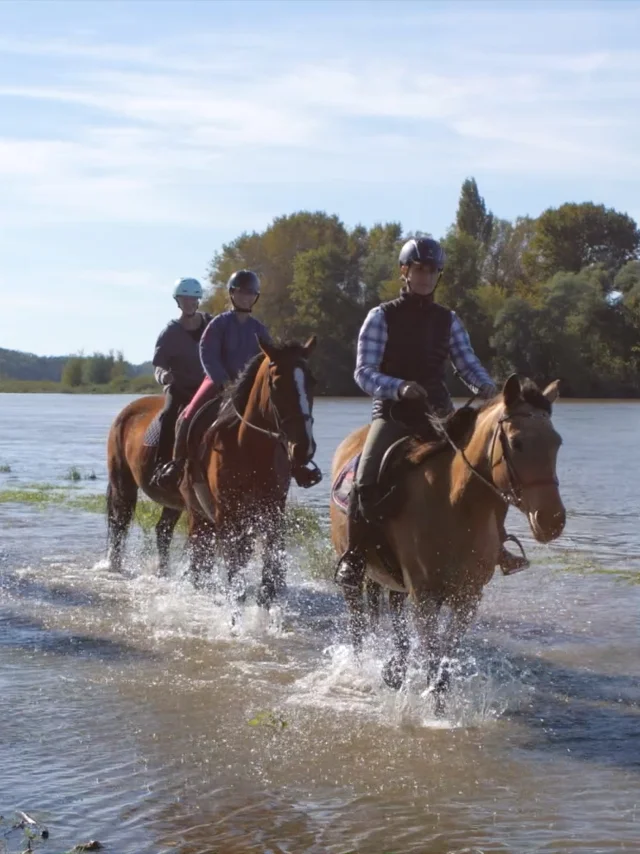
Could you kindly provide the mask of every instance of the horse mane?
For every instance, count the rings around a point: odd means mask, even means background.
[[[428,423],[427,429],[412,438],[407,447],[405,458],[411,468],[421,464],[427,458],[444,451],[454,451],[449,442],[440,435],[432,425]],[[442,421],[442,425],[452,442],[459,448],[464,448],[470,440],[479,414],[481,410],[467,406],[463,406],[450,414]]]
[[[469,442],[474,431],[478,416],[482,413],[493,407],[503,399],[501,391],[497,396],[485,402],[479,407],[464,406],[450,414],[443,422],[443,427],[456,447],[463,450]],[[441,437],[433,427],[429,424],[426,432],[414,437],[408,444],[405,457],[410,466],[417,466],[430,456],[445,450],[454,451],[450,443]],[[520,383],[520,401],[551,415],[552,411],[552,404],[535,383],[530,378],[521,378]]]
[[[247,364],[235,380],[226,387],[223,393],[217,425],[218,429],[225,429],[234,425],[238,420],[237,412],[243,412],[246,407],[251,390],[253,386],[259,369],[265,356],[260,350]]]
[[[551,402],[538,387],[535,382],[528,378],[524,378],[521,382],[521,394],[524,401],[533,407],[551,415],[552,411],[552,406]]]
[[[225,429],[235,425],[238,421],[237,412],[243,413],[248,402],[249,396],[254,385],[258,372],[263,361],[266,357],[264,352],[260,351],[247,363],[235,380],[226,387],[223,393],[217,424],[218,429]],[[272,348],[276,356],[285,356],[302,357],[304,353],[304,346],[297,341],[287,341],[280,345],[273,345]]]
[[[527,377],[520,378],[520,401],[530,405],[532,408],[540,410],[550,415],[552,412],[552,406],[551,402],[543,393],[535,382]],[[501,391],[497,396],[485,402],[479,407],[478,412],[483,412],[492,407],[503,397]]]

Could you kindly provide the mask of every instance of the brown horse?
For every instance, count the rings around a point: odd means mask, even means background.
[[[315,336],[304,345],[293,343],[279,347],[261,342],[261,352],[249,363],[240,377],[226,392],[219,418],[205,435],[198,464],[189,466],[182,485],[182,492],[189,515],[189,532],[194,580],[198,583],[202,570],[211,566],[214,541],[220,546],[231,583],[249,560],[256,537],[264,534],[263,568],[258,603],[268,606],[284,585],[284,512],[293,468],[311,462],[316,449],[313,433],[313,380],[307,361],[315,346]]]
[[[142,397],[128,405],[116,418],[108,436],[108,464],[109,482],[107,494],[109,560],[111,569],[121,571],[124,542],[135,508],[139,488],[164,508],[156,529],[161,573],[166,572],[172,532],[183,510],[188,510],[191,569],[195,581],[212,565],[214,530],[232,575],[247,562],[254,534],[267,533],[262,598],[266,603],[283,583],[282,561],[283,519],[292,465],[305,465],[316,453],[312,427],[313,383],[307,361],[316,344],[313,337],[306,344],[266,345],[225,394],[217,423],[203,437],[196,460],[190,460],[180,491],[169,492],[149,484],[155,463],[155,449],[144,445],[145,432],[164,404],[161,396]]]
[[[374,603],[377,599],[376,584],[390,589],[390,605],[397,651],[385,667],[382,676],[391,687],[400,688],[406,673],[409,638],[402,604],[409,594],[415,606],[421,659],[428,664],[437,708],[442,711],[443,697],[450,679],[446,664],[475,615],[484,587],[493,576],[500,546],[497,521],[504,517],[510,503],[526,515],[535,540],[546,544],[559,536],[565,525],[565,513],[556,476],[556,456],[562,440],[551,423],[551,403],[557,396],[557,381],[541,392],[532,382],[513,375],[506,381],[502,393],[474,413],[464,447],[453,447],[445,441],[434,447],[415,445],[410,454],[413,464],[402,483],[405,497],[401,508],[382,524],[385,536],[399,568],[398,576],[391,573],[373,548],[367,551],[368,587],[373,587]],[[346,462],[362,449],[368,428],[364,427],[350,434],[336,450],[333,463],[334,482]],[[347,597],[352,635],[356,650],[362,642],[363,604],[361,592]],[[337,552],[342,555],[346,547],[346,516],[331,503],[332,538]],[[441,639],[438,634],[438,613],[444,604],[451,608],[451,619]]]
[[[151,486],[149,482],[155,466],[156,448],[144,445],[145,433],[155,417],[163,408],[164,400],[162,395],[140,397],[126,406],[117,416],[110,429],[107,446],[108,485],[107,494],[108,542],[108,558],[110,570],[121,572],[125,539],[135,510],[139,488],[150,498],[164,507],[156,527],[156,539],[159,553],[161,574],[165,574],[168,568],[169,548],[175,526],[184,508],[183,498],[177,490],[170,492]]]

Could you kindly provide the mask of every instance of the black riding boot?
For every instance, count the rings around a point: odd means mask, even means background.
[[[173,459],[165,465],[158,471],[155,472],[151,480],[151,484],[167,490],[174,490],[179,488],[187,459],[187,444],[190,421],[186,419],[183,419],[178,422],[173,454]]]
[[[354,485],[350,493],[347,517],[347,548],[339,561],[335,576],[336,583],[344,588],[360,588],[364,580],[366,565],[365,550],[367,533],[369,532],[371,523],[368,519],[367,509],[374,503],[378,488],[365,486],[358,488]]]

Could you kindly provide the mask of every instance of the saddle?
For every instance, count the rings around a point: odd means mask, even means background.
[[[405,437],[399,439],[388,448],[381,461],[377,481],[380,498],[378,504],[383,518],[388,518],[401,510],[404,499],[403,484],[407,474],[427,459],[451,449],[450,441],[458,448],[464,448],[470,439],[476,421],[478,410],[466,406],[454,412],[443,421],[443,428],[447,433],[449,440],[437,432],[430,422],[413,430]],[[338,474],[332,486],[331,496],[334,503],[342,512],[347,513],[349,505],[349,500],[361,454],[359,453],[347,461]]]
[[[381,461],[377,481],[376,500],[372,510],[375,518],[362,519],[359,509],[355,509],[366,529],[365,541],[376,550],[378,557],[388,573],[402,586],[402,571],[382,527],[383,522],[400,512],[406,500],[405,482],[407,474],[427,459],[452,449],[452,443],[458,448],[464,448],[470,439],[475,425],[478,411],[469,407],[463,407],[450,415],[442,424],[447,436],[440,434],[430,422],[393,443],[386,451]],[[361,453],[347,461],[334,481],[331,494],[334,504],[346,515],[349,511],[351,494]]]
[[[143,444],[144,446],[153,448],[158,446],[160,437],[161,425],[161,420],[162,410],[152,420],[146,430],[143,439]]]
[[[186,442],[186,456],[189,462],[192,463],[194,472],[199,472],[202,460],[202,444],[206,433],[212,432],[218,419],[222,400],[220,395],[206,402],[196,411],[190,420]],[[181,429],[179,420],[177,430]]]

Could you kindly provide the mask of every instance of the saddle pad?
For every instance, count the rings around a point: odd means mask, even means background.
[[[335,481],[332,488],[332,499],[339,509],[346,513],[348,509],[349,496],[352,488],[355,475],[360,458],[360,453],[349,460],[343,467]]]
[[[158,413],[149,425],[145,433],[143,440],[143,445],[147,447],[155,447],[159,444],[160,430],[160,417],[161,413]]]

